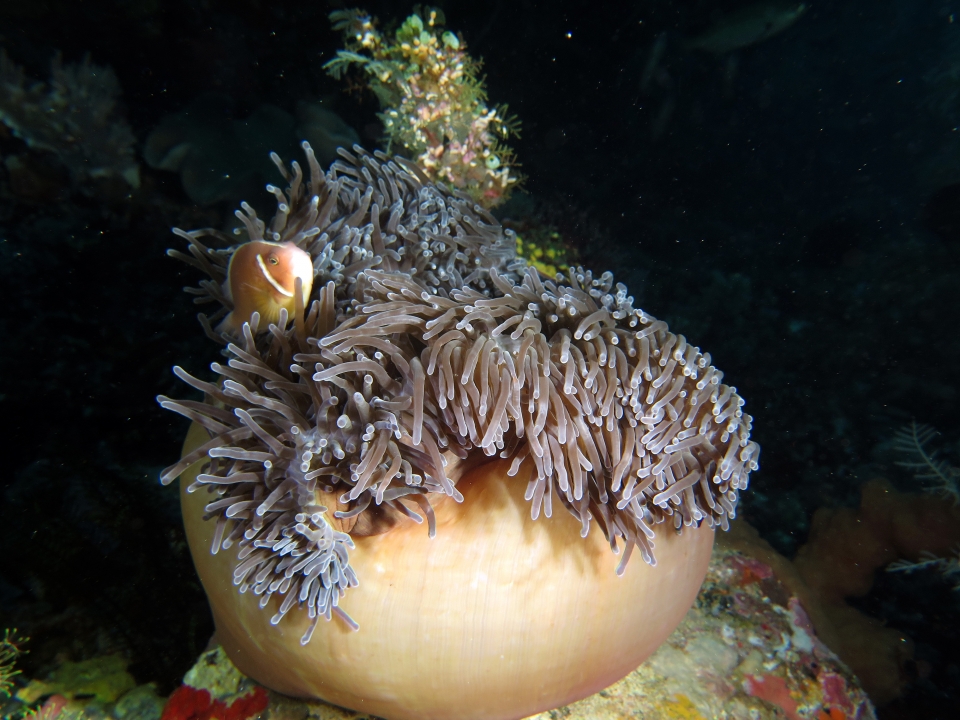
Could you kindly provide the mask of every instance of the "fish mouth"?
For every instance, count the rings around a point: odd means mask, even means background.
[[[270,273],[265,263],[261,254],[257,254],[257,263],[262,273],[271,286],[284,296],[290,298],[294,297],[294,293],[285,289]]]

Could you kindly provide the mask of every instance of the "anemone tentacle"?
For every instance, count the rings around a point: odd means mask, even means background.
[[[210,275],[193,293],[197,302],[218,303],[222,309],[201,321],[207,334],[225,345],[226,364],[213,363],[219,382],[207,383],[177,368],[177,375],[207,396],[204,403],[161,399],[161,404],[203,425],[212,439],[161,475],[168,484],[198,459],[207,464],[189,490],[210,492],[206,513],[216,524],[212,553],[239,546],[234,584],[261,597],[262,608],[276,592],[283,600],[271,621],[275,624],[294,607],[304,607],[314,622],[301,642],[308,642],[319,617],[345,616],[338,602],[358,580],[348,562],[353,535],[385,531],[402,516],[435,527],[429,498],[443,495],[461,500],[451,466],[478,453],[512,459],[511,475],[526,461],[536,467],[526,491],[532,517],[551,516],[555,499],[581,523],[583,536],[596,524],[615,552],[624,551],[617,571],[622,573],[635,546],[646,563],[655,564],[654,542],[657,532],[701,525],[726,528],[760,455],[742,400],[700,349],[639,308],[614,276],[575,268],[550,279],[516,255],[516,237],[466,196],[427,181],[414,165],[355,147],[323,173],[305,142],[309,180],[295,161],[288,170],[273,156],[290,185],[285,192],[270,186],[279,208],[268,226],[246,203],[238,213],[245,242],[292,243],[312,258],[314,277],[307,304],[298,293],[292,314],[282,307],[276,323],[262,323],[257,313],[234,334],[214,332],[211,323],[234,309],[223,288],[235,246],[208,248],[203,237],[225,246],[230,238],[213,230],[175,232],[189,242],[188,254],[170,251]]]

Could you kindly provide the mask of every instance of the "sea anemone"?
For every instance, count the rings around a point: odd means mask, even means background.
[[[242,244],[215,230],[175,231],[189,241],[190,255],[171,250],[211,276],[194,291],[199,302],[218,302],[220,311],[201,320],[209,336],[224,343],[228,362],[211,365],[221,379],[207,383],[176,367],[175,374],[206,396],[203,402],[159,398],[162,405],[195,421],[183,458],[161,474],[165,484],[184,474],[184,516],[194,558],[213,608],[219,640],[241,670],[280,692],[323,699],[388,717],[521,717],[583,697],[627,674],[667,637],[691,604],[705,572],[715,527],[726,528],[760,453],[741,399],[701,350],[638,308],[623,285],[578,267],[549,279],[516,255],[516,238],[467,196],[430,181],[411,163],[354,148],[323,173],[305,142],[311,179],[273,158],[290,183],[286,192],[269,186],[279,203],[269,227],[244,204]],[[292,308],[280,307],[269,324],[255,311],[234,331],[214,332],[212,322],[235,310],[236,290],[228,297],[230,259],[251,243],[276,243],[303,250],[313,261],[312,293],[297,276]],[[626,571],[635,548],[645,563]],[[208,248],[203,237],[214,237],[224,248]]]

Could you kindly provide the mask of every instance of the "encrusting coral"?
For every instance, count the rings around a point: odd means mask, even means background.
[[[241,675],[225,656],[221,647],[203,653],[195,665],[183,678],[183,684],[174,691],[166,703],[160,720],[244,720],[262,716],[269,702],[266,691]]]
[[[31,148],[52,153],[68,170],[75,187],[88,194],[94,191],[91,182],[100,179],[119,178],[132,187],[139,187],[139,171],[134,152],[135,136],[120,114],[118,103],[121,88],[111,68],[94,65],[88,55],[82,63],[63,65],[59,54],[52,59],[49,84],[30,81],[21,69],[12,62],[4,51],[0,51],[0,121]]]
[[[505,489],[524,482],[528,518],[551,517],[557,502],[575,518],[581,538],[597,527],[610,548],[621,555],[615,574],[623,574],[634,548],[649,565],[656,564],[654,539],[670,559],[665,582],[642,589],[623,580],[632,592],[679,592],[645,601],[673,608],[654,633],[668,633],[692,600],[708,559],[696,528],[726,528],[760,455],[743,402],[701,350],[634,305],[624,285],[577,267],[550,279],[516,255],[516,238],[466,195],[432,183],[411,163],[355,148],[323,173],[306,143],[309,181],[295,162],[289,171],[274,157],[290,183],[287,192],[271,187],[279,206],[268,226],[246,204],[238,214],[246,239],[238,245],[218,230],[175,231],[189,243],[190,254],[169,251],[210,275],[193,293],[221,309],[202,320],[209,336],[226,344],[227,364],[213,363],[218,382],[205,382],[175,367],[178,376],[206,396],[203,402],[159,398],[162,405],[189,418],[207,431],[161,479],[168,484],[192,467],[183,512],[195,516],[189,493],[208,492],[202,514],[216,524],[208,536],[187,527],[215,553],[236,552],[231,574],[241,593],[252,592],[277,626],[297,607],[306,612],[300,644],[310,644],[320,619],[336,615],[356,629],[357,625],[340,606],[347,591],[362,582],[350,560],[356,543],[373,535],[404,548],[404,523],[427,521],[429,537],[453,532],[450,503],[484,503],[473,467],[486,460]],[[306,304],[302,278],[295,279],[294,306],[268,325],[254,312],[236,333],[221,335],[211,325],[235,308],[224,290],[232,257],[250,243],[290,243],[313,260],[313,290]],[[205,581],[221,629],[234,638],[244,637],[215,605],[228,602]],[[564,692],[595,691],[593,683],[622,677],[628,666]],[[290,692],[313,693],[298,681],[278,679],[272,685]],[[418,565],[400,549],[395,573]],[[216,571],[193,551],[202,576]],[[693,546],[671,542],[686,528]],[[384,573],[380,555],[366,572]],[[207,236],[223,248],[203,244]]]
[[[41,679],[36,678],[24,681],[15,694],[16,703],[5,708],[4,720],[86,720],[109,717],[115,720],[159,720],[164,703],[153,683],[138,685],[128,670],[128,662],[120,653],[90,657],[79,661],[72,661],[58,655],[55,667]]]
[[[502,141],[517,133],[518,121],[508,114],[506,106],[488,107],[482,80],[479,76],[480,63],[467,53],[464,40],[452,32],[443,30],[444,18],[439,9],[429,9],[410,15],[389,40],[380,33],[371,17],[358,10],[334,11],[330,16],[336,30],[342,30],[346,48],[324,66],[337,79],[353,64],[363,69],[367,81],[384,109],[380,115],[388,140],[388,151],[409,153],[431,181],[441,181],[469,194],[473,200],[488,208],[503,202],[518,181],[513,153]]]

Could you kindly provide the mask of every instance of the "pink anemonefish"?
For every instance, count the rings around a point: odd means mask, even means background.
[[[263,241],[251,241],[238,247],[232,255],[228,268],[227,290],[234,305],[233,311],[226,317],[218,328],[220,332],[238,333],[244,322],[248,322],[255,311],[260,314],[260,328],[265,329],[268,324],[278,322],[282,308],[286,308],[289,317],[293,316],[295,305],[295,280],[299,277],[302,281],[302,294],[305,307],[312,289],[313,265],[310,254],[290,242],[278,243]]]

